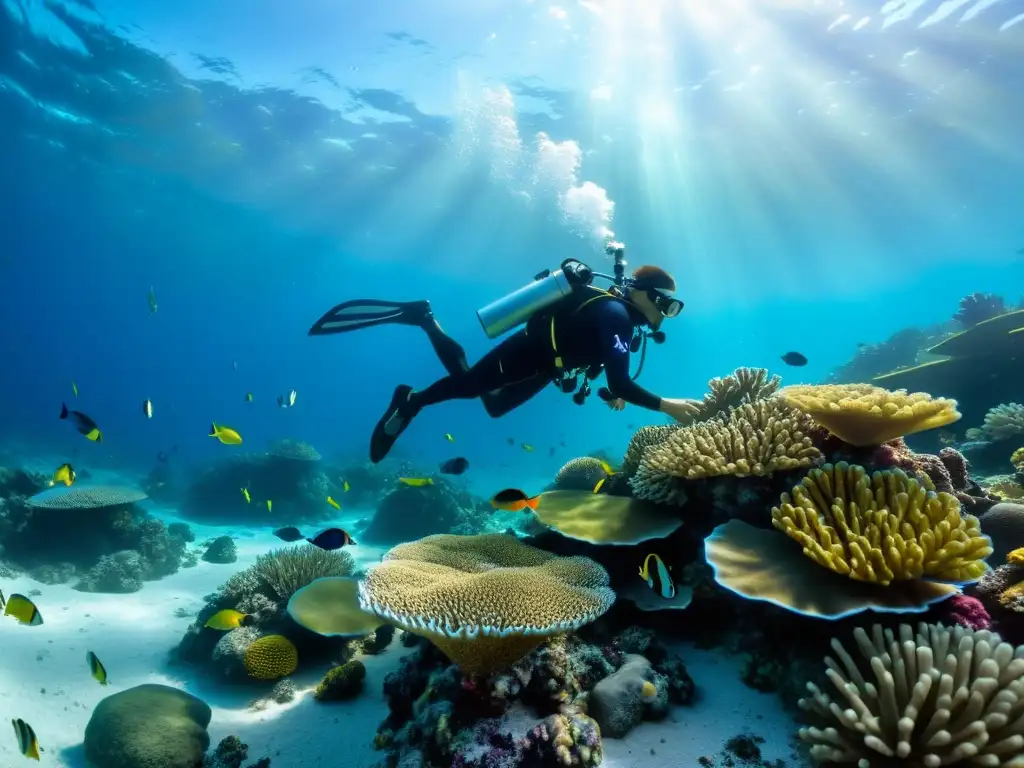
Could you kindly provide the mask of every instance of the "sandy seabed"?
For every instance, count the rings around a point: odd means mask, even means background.
[[[87,768],[81,743],[92,709],[105,696],[146,682],[177,686],[204,699],[214,711],[210,725],[211,748],[227,735],[235,735],[249,745],[249,761],[269,755],[273,768],[371,768],[384,756],[371,746],[377,727],[388,711],[381,692],[384,676],[396,669],[406,649],[396,642],[378,656],[359,656],[368,669],[364,693],[354,701],[320,704],[310,694],[327,667],[292,677],[301,692],[294,702],[253,712],[248,705],[267,690],[256,686],[230,687],[186,677],[187,669],[169,666],[169,652],[176,646],[203,603],[203,597],[212,592],[232,574],[249,566],[257,556],[283,544],[267,530],[192,525],[198,541],[227,533],[236,537],[238,562],[228,565],[199,564],[156,582],[147,582],[141,591],[126,595],[78,593],[66,585],[50,586],[25,578],[0,581],[3,594],[40,592],[33,597],[45,622],[39,626],[22,626],[9,617],[0,619],[0,715],[6,721],[20,717],[34,728],[43,751],[40,765],[67,768]],[[765,760],[784,759],[790,766],[797,758],[792,739],[796,726],[775,697],[750,690],[740,680],[739,659],[682,645],[679,649],[697,685],[701,699],[692,707],[674,708],[665,721],[640,725],[623,740],[605,739],[605,767],[614,768],[678,768],[698,765],[697,757],[718,754],[729,737],[744,731],[763,736],[762,750]],[[19,754],[13,732],[5,729],[0,737],[0,767],[34,764]],[[109,684],[101,687],[88,673],[86,652],[94,651],[108,670]],[[361,565],[377,561],[383,550],[357,546],[351,551]],[[169,522],[175,518],[155,512]]]

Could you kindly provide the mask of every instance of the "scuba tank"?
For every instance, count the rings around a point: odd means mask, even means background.
[[[572,293],[575,286],[588,285],[593,281],[593,272],[584,263],[567,258],[556,271],[545,270],[537,275],[532,282],[477,311],[478,318],[488,338],[493,339],[526,322],[531,317]]]

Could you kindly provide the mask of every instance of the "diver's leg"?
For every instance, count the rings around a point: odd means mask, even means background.
[[[488,414],[493,418],[498,418],[508,413],[534,397],[546,386],[552,382],[552,377],[545,372],[503,387],[497,390],[487,392],[481,395],[481,399]]]
[[[445,333],[428,307],[420,325],[426,333],[439,360],[449,375],[456,375],[467,372],[470,367],[467,362],[464,348],[456,341]]]

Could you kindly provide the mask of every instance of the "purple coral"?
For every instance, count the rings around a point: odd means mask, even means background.
[[[940,621],[947,623],[951,622],[972,630],[988,630],[992,628],[992,619],[981,600],[967,595],[959,594],[939,603],[936,609],[941,613]]]

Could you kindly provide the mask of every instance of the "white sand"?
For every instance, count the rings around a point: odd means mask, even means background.
[[[85,768],[81,742],[93,707],[106,695],[144,683],[160,683],[179,687],[201,697],[212,707],[211,746],[232,733],[249,745],[249,761],[268,755],[274,768],[369,768],[384,756],[371,746],[378,725],[388,712],[381,692],[384,676],[396,668],[404,649],[396,642],[379,657],[360,657],[368,669],[364,693],[356,701],[321,704],[312,700],[311,691],[327,667],[294,677],[303,693],[289,705],[270,704],[264,711],[252,712],[247,705],[265,689],[257,686],[227,687],[189,678],[189,669],[170,669],[167,659],[209,594],[234,573],[250,565],[258,555],[283,544],[267,530],[193,526],[198,541],[227,533],[236,536],[238,562],[228,565],[199,564],[126,595],[77,593],[68,586],[47,586],[25,578],[0,582],[5,595],[41,591],[34,599],[45,621],[40,627],[22,626],[9,617],[0,620],[0,714],[4,723],[18,716],[33,726],[43,750],[41,765]],[[605,740],[605,765],[611,768],[652,768],[694,766],[699,755],[716,755],[729,737],[746,729],[767,739],[761,750],[768,759],[791,757],[790,738],[796,727],[773,696],[755,693],[740,682],[739,660],[683,646],[680,650],[704,698],[694,707],[675,709],[664,722],[643,724],[622,740]],[[0,766],[32,765],[18,754],[13,733],[0,723]],[[84,656],[91,649],[107,667],[110,684],[103,688],[90,677]],[[350,550],[360,563],[376,562],[383,550],[360,546]],[[174,616],[179,607],[188,611],[184,618]]]

